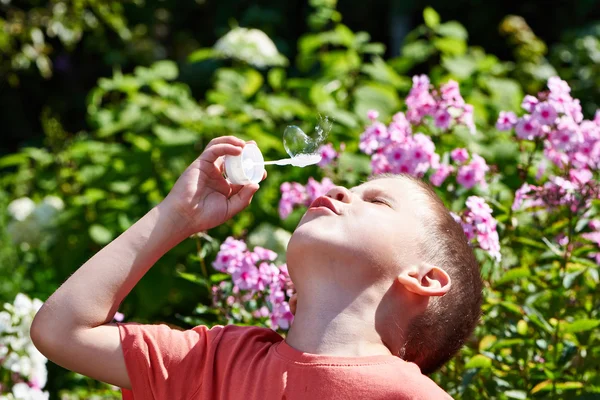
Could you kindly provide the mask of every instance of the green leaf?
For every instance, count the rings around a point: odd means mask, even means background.
[[[582,274],[585,270],[586,269],[580,269],[580,270],[566,274],[564,278],[563,279],[563,286],[565,289],[569,289],[573,284],[577,277]]]
[[[279,90],[283,88],[285,82],[286,74],[285,69],[281,68],[274,68],[269,71],[267,79],[271,87],[275,90]]]
[[[523,309],[518,305],[508,301],[501,301],[503,302],[499,303],[500,305],[508,310],[517,314],[522,315],[523,313]]]
[[[191,145],[197,142],[199,138],[199,134],[182,128],[178,129],[172,128],[162,125],[157,125],[153,127],[153,131],[163,144],[170,146]]]
[[[217,56],[216,52],[211,48],[203,48],[195,51],[188,56],[188,61],[191,63],[195,63],[214,58]]]
[[[222,273],[215,273],[210,276],[210,279],[211,283],[216,284],[220,283],[220,282],[225,280],[229,280],[230,276],[230,275]]]
[[[354,110],[357,115],[365,119],[368,111],[373,109],[379,111],[381,116],[380,118],[384,120],[388,118],[400,108],[400,101],[396,90],[388,86],[372,83],[360,86],[357,88],[354,94],[355,101]]]
[[[464,367],[465,369],[476,368],[482,368],[480,369],[490,368],[492,364],[492,360],[489,358],[483,355],[480,354],[473,357],[466,363]]]
[[[527,392],[520,390],[509,390],[504,392],[504,395],[512,399],[524,400],[527,399]]]
[[[408,78],[402,77],[393,70],[390,66],[386,64],[384,60],[376,56],[371,64],[363,64],[362,71],[373,79],[400,89],[407,90],[411,87],[411,82]]]
[[[26,162],[28,158],[26,154],[22,153],[14,153],[16,154],[11,154],[0,158],[0,168],[2,168],[11,166],[15,166],[23,164]]]
[[[467,47],[467,43],[463,40],[450,37],[441,37],[433,40],[433,45],[443,54],[459,56],[465,54]]]
[[[381,56],[385,53],[385,45],[384,45],[380,43],[368,43],[366,44],[365,44],[360,47],[360,51],[365,54],[369,54]]]
[[[462,80],[466,79],[472,75],[476,71],[477,65],[475,61],[472,57],[467,55],[458,57],[442,56],[442,66],[448,70],[452,74],[458,78]]]
[[[467,40],[468,36],[468,33],[464,26],[457,21],[450,21],[437,26],[436,33],[441,36],[454,38],[463,40]]]
[[[584,386],[582,382],[561,382],[563,383],[558,383],[556,384],[556,388],[560,390],[570,390],[579,389],[583,387]]]
[[[535,240],[525,237],[517,237],[512,240],[512,241],[527,245],[541,250],[545,250],[546,248],[543,244]]]
[[[440,19],[441,20],[439,15],[434,9],[430,7],[426,7],[423,12],[423,17],[426,25],[430,28],[434,29],[438,27],[440,23]]]
[[[565,333],[579,333],[587,331],[595,328],[600,325],[600,320],[596,319],[581,319],[570,323],[562,324],[562,328]]]
[[[190,282],[204,286],[208,286],[208,283],[205,278],[201,276],[196,274],[190,273],[181,272],[177,272],[177,276]]]
[[[113,238],[112,233],[108,229],[101,225],[97,224],[92,224],[88,231],[91,238],[95,243],[102,245],[108,244]]]
[[[168,60],[163,60],[157,62],[153,64],[151,68],[156,75],[161,78],[167,80],[173,80],[177,78],[179,74],[178,68],[176,63],[172,61]]]
[[[554,386],[559,390],[572,390],[579,389],[583,387],[583,382],[560,382],[553,385],[552,380],[547,380],[538,384],[532,389],[530,393],[534,394],[538,392],[544,392],[552,390]]]
[[[531,391],[530,393],[533,394],[538,393],[536,392],[551,390],[552,388],[552,382],[551,380],[548,380],[541,382],[534,386]]]
[[[520,85],[515,80],[504,78],[497,78],[487,77],[483,83],[486,86],[490,93],[492,102],[500,109],[509,110],[516,110],[520,109],[520,105],[524,95]]]
[[[423,40],[417,40],[417,41],[404,45],[402,49],[402,54],[403,58],[413,59],[417,64],[426,60],[435,53],[435,49],[429,41]]]
[[[530,269],[526,267],[522,267],[518,268],[515,268],[508,271],[496,282],[499,285],[519,279],[526,278],[531,275]]]

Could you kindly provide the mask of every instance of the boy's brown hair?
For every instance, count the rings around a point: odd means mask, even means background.
[[[432,297],[426,311],[411,321],[404,347],[400,356],[407,361],[416,363],[424,374],[432,373],[455,355],[472,333],[479,321],[481,315],[482,293],[482,281],[478,262],[461,226],[454,219],[432,187],[421,180],[409,175],[379,175],[373,178],[394,177],[408,179],[414,183],[427,198],[431,212],[425,213],[423,222],[426,228],[425,242],[419,256],[421,260],[444,269],[450,276],[452,283],[450,290],[442,297]]]

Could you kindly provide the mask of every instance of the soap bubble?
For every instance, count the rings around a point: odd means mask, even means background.
[[[283,136],[283,142],[286,152],[292,157],[302,154],[315,154],[326,139],[328,134],[332,127],[332,124],[328,117],[319,118],[319,122],[317,123],[313,137],[308,136],[300,127],[293,125],[286,127]]]

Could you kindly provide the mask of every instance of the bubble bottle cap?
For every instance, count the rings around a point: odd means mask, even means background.
[[[255,144],[249,143],[244,146],[241,155],[237,156],[226,156],[224,161],[225,167],[225,177],[233,184],[239,184],[243,185],[253,183],[259,183],[262,179],[265,171],[264,166],[264,159],[260,150]]]

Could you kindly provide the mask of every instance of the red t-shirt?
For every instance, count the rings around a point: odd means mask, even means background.
[[[134,323],[118,323],[122,346],[132,390],[122,390],[124,400],[182,400],[209,399],[276,400],[379,399],[450,399],[448,395],[426,376],[422,375],[418,366],[391,355],[382,355],[362,357],[345,357],[307,354],[290,347],[279,334],[269,329],[255,327],[229,326],[216,326],[210,329],[202,325],[186,331],[172,329],[165,325],[146,325]]]

